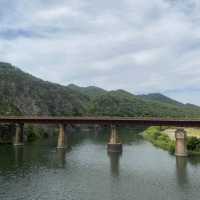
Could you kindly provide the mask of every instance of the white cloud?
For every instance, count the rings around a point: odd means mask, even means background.
[[[37,0],[33,1],[17,0],[8,1],[2,0],[0,4],[0,60],[10,62],[22,68],[22,69],[47,80],[61,83],[65,85],[72,82],[84,85],[97,85],[109,89],[123,88],[135,93],[162,92],[172,94],[177,98],[178,94],[183,101],[183,93],[177,91],[184,91],[184,94],[193,95],[192,90],[199,91],[200,79],[199,57],[200,51],[200,3],[196,0],[178,1],[164,0],[154,0],[150,1],[142,0],[123,0],[117,3],[114,0],[106,1],[93,0],[95,1],[81,0],[58,1],[50,0],[45,1]],[[174,92],[170,93],[170,91],[176,91],[177,96]],[[195,98],[200,100],[200,94],[198,99],[195,94]],[[200,105],[200,102],[194,101]]]
[[[72,8],[66,7],[61,7],[63,6],[55,8],[42,10],[36,13],[35,18],[37,20],[47,20],[49,21],[54,20],[68,16],[75,16],[78,14],[71,9]]]

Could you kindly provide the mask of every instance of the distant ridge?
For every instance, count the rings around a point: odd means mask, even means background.
[[[108,91],[98,87],[92,86],[86,87],[82,87],[72,84],[64,86],[46,81],[44,81],[20,70],[19,68],[15,67],[8,63],[0,62],[0,115],[38,115],[61,116],[112,116],[145,117],[164,117],[162,118],[170,117],[189,118],[187,117],[199,118],[200,114],[200,107],[192,104],[184,104],[167,97],[161,94],[157,93],[145,95],[136,95],[121,89],[113,91]]]
[[[150,93],[152,94],[142,95],[137,95],[140,97],[145,100],[149,100],[158,102],[171,104],[176,105],[183,105],[183,103],[181,103],[166,96],[162,94],[158,93]]]
[[[68,87],[73,90],[77,91],[86,95],[87,95],[92,98],[99,95],[105,94],[107,91],[101,88],[93,86],[83,87],[78,86],[74,84],[69,84]]]

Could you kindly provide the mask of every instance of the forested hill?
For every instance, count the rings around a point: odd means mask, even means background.
[[[18,68],[14,67],[9,64],[4,63],[0,63],[0,100],[2,103],[1,110],[5,110],[4,114],[11,115],[15,114],[30,115],[79,115],[87,112],[89,100],[88,96],[81,94],[81,93],[71,89],[70,88],[44,81],[22,71]],[[3,109],[7,104],[11,105],[15,109],[7,108]]]
[[[167,97],[161,94],[135,95],[123,90],[109,91],[93,86],[87,87],[82,87],[72,84],[68,86],[64,86],[45,81],[42,80],[24,72],[8,63],[0,63],[0,115],[41,115],[64,116],[84,116],[93,115],[104,116],[102,115],[111,116],[122,116],[145,117],[178,117],[182,118],[189,117],[200,118],[200,107],[190,104],[183,104]]]

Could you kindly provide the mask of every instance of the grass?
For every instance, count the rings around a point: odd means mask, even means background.
[[[175,141],[171,140],[169,136],[166,134],[162,132],[164,131],[159,128],[161,127],[151,127],[146,130],[145,130],[144,134],[144,138],[151,142],[154,145],[158,147],[168,151],[172,154],[174,154],[175,150]]]

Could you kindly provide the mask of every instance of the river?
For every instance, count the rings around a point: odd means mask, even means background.
[[[68,143],[71,147],[66,152],[62,151],[56,151],[56,138],[51,138],[30,144],[26,144],[23,148],[17,148],[10,145],[0,145],[0,199],[3,200],[148,200],[196,200],[200,199],[200,158],[177,158],[167,152],[157,148],[148,142],[143,140],[136,130],[121,131],[120,137],[124,144],[122,154],[108,154],[106,150],[106,145],[109,136],[108,131],[101,131],[100,133],[88,132],[76,132],[71,135]]]

